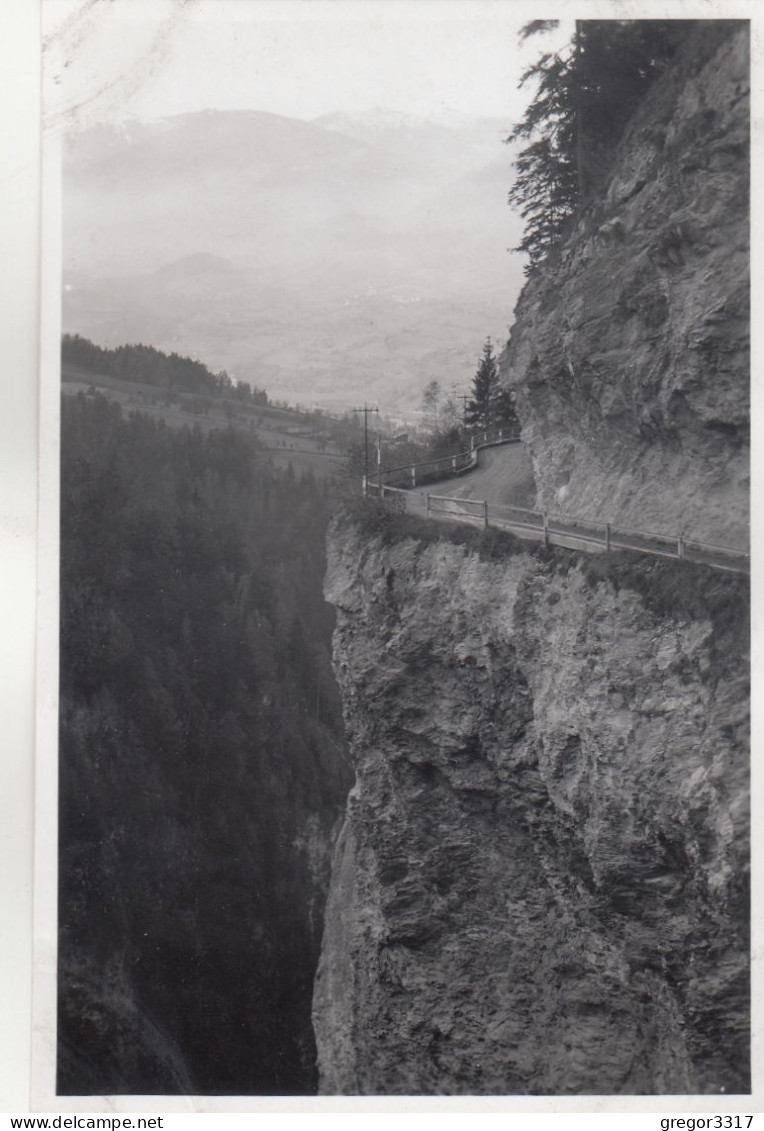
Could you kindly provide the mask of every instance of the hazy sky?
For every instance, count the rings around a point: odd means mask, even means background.
[[[545,47],[561,43],[569,33],[570,22],[552,36],[536,37],[520,48],[517,33],[522,24],[538,15],[538,5],[524,0],[45,0],[47,67],[46,94],[52,118],[65,114],[70,126],[135,116],[148,118],[206,108],[264,110],[307,119],[332,110],[364,110],[378,105],[422,115],[449,109],[513,121],[521,114],[527,96],[516,91],[521,69]]]

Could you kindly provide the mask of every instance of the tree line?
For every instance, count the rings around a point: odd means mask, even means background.
[[[167,354],[153,347],[140,344],[121,345],[112,349],[99,346],[79,335],[64,334],[62,340],[62,363],[71,365],[95,376],[100,375],[152,385],[162,389],[213,397],[228,397],[258,405],[267,405],[269,401],[266,391],[253,387],[246,381],[234,382],[224,369],[214,373],[202,362],[175,353]]]

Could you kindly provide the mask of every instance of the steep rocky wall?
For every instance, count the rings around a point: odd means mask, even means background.
[[[375,539],[346,522],[333,526],[326,590],[338,613],[334,655],[356,774],[335,862],[313,1010],[323,1094],[531,1094],[737,1092],[748,1088],[747,857],[747,607],[744,581],[693,566],[617,556],[597,559],[518,545],[490,561],[458,543]]]
[[[540,507],[666,533],[679,533],[744,549],[747,543],[749,382],[748,273],[749,36],[745,22],[717,21],[701,27],[678,63],[652,88],[623,137],[603,196],[586,208],[559,252],[531,275],[516,309],[510,340],[501,362],[504,380],[516,385],[524,438],[533,460]]]

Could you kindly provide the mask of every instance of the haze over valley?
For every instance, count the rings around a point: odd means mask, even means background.
[[[363,113],[328,113],[310,122],[258,111],[201,111],[153,121],[94,126],[68,138],[64,166],[64,329],[108,346],[135,341],[190,355],[283,399],[340,411],[365,398],[379,399],[386,412],[401,415],[419,408],[422,390],[430,380],[467,387],[484,337],[506,338],[508,318],[522,283],[522,258],[509,252],[521,230],[507,203],[512,154],[505,144],[508,122],[453,112],[426,118],[380,109]]]

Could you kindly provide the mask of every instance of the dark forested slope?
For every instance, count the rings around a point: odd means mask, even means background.
[[[139,416],[124,421],[117,405],[80,395],[62,405],[59,1086],[62,1093],[303,1093],[316,1089],[309,1001],[320,939],[331,830],[348,785],[339,704],[327,654],[333,614],[321,599],[326,506],[315,481],[272,468],[245,437],[233,432],[174,431]]]

